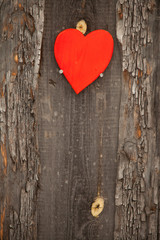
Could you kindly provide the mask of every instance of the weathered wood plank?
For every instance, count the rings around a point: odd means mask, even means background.
[[[0,217],[1,221],[0,226],[0,239],[10,239],[14,240],[31,239],[37,239],[37,225],[36,198],[39,162],[38,150],[37,119],[36,101],[41,48],[43,25],[44,1],[15,1],[8,0],[4,1],[0,1],[0,88],[0,143],[1,147],[0,162]]]
[[[156,127],[156,152],[159,159],[160,157],[160,120],[160,97],[160,82],[159,78],[160,74],[160,36],[160,1],[157,0],[156,3],[156,22],[154,30],[154,37],[155,41],[154,42],[155,45],[154,49],[155,49],[154,53],[156,57],[157,61],[155,75],[155,113],[156,119],[155,123]],[[158,217],[157,222],[158,228],[157,235],[157,239],[160,239],[160,175],[159,173],[158,186],[158,197],[159,195],[158,202]]]
[[[160,157],[159,151],[160,129],[159,118],[160,114],[159,103],[160,84],[159,80],[160,70],[160,2],[152,0],[118,0],[116,8],[116,1],[92,0],[66,0],[55,1],[47,0],[45,8],[45,27],[41,59],[41,49],[44,17],[44,1],[22,1],[0,0],[0,145],[1,149],[0,158],[0,239],[84,239],[109,239],[159,239],[160,231],[159,161]],[[58,73],[58,67],[55,61],[53,52],[54,42],[58,33],[67,28],[74,27],[80,19],[85,19],[88,26],[88,32],[98,29],[106,29],[112,34],[115,42],[114,54],[111,62],[104,74],[104,78],[97,80],[80,94],[76,95],[64,77]],[[91,205],[99,193],[105,200],[104,210],[98,219],[91,216]],[[38,214],[36,205],[38,185],[38,176],[41,171],[40,186],[38,197]],[[121,44],[117,42],[115,30],[117,25],[117,37]],[[116,184],[117,164],[119,165]],[[123,74],[121,75],[121,63],[123,68]],[[41,60],[41,68],[39,73],[40,61]]]
[[[41,164],[42,170],[40,182],[41,182],[41,189],[39,193],[38,239],[102,239],[113,239],[114,219],[114,203],[116,171],[117,161],[116,163],[118,131],[119,107],[120,98],[121,62],[119,44],[116,39],[115,5],[115,1],[92,0],[84,1],[75,1],[65,0],[55,1],[47,0],[45,8],[45,22],[42,54],[41,71],[41,76],[39,86],[39,100],[40,104],[39,109],[39,140]],[[55,39],[58,33],[67,28],[75,27],[77,23],[81,18],[86,20],[88,27],[88,32],[98,29],[106,29],[112,34],[115,42],[115,47],[113,57],[109,66],[105,72],[103,79],[99,79],[77,96],[64,77],[57,72],[59,70],[54,58],[53,48]],[[105,206],[103,211],[99,218],[94,218],[91,214],[91,205],[96,197],[99,188],[105,200]],[[102,158],[102,166],[99,170],[99,159]]]
[[[157,55],[159,48],[158,40],[159,38],[159,32],[157,33],[159,23],[157,14],[158,14],[159,3],[154,1],[146,1],[142,0],[138,1],[123,1],[119,0],[117,3],[117,31],[118,37],[122,43],[123,78],[122,79],[122,90],[120,110],[119,133],[119,165],[117,178],[116,195],[115,237],[115,239],[159,239],[158,230],[159,221],[158,218],[159,185],[158,181],[160,160],[157,146],[159,143],[158,139],[159,133],[158,126],[155,122],[159,120],[159,110],[157,98],[159,94],[159,86],[157,73],[158,69]],[[157,107],[154,106],[157,101]]]

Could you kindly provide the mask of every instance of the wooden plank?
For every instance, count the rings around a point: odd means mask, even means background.
[[[159,1],[131,1],[119,1],[117,3],[117,12],[119,15],[117,18],[117,33],[123,35],[122,46],[123,75],[122,82],[122,90],[120,110],[119,130],[119,165],[117,174],[116,195],[115,233],[114,239],[159,239],[158,229],[159,225],[158,215],[159,213],[159,168],[160,160],[158,151],[159,145],[159,103],[159,82],[157,73],[159,67],[158,63],[159,59],[159,26],[158,17]]]
[[[14,240],[25,239],[37,239],[36,197],[38,177],[39,155],[38,156],[37,133],[36,102],[39,67],[40,59],[40,52],[42,40],[44,4],[43,0],[38,2],[33,0],[31,1],[13,1],[8,0],[4,1],[0,1],[0,88],[0,146],[1,150],[0,157],[0,230],[0,239],[10,239]]]
[[[121,73],[121,54],[119,44],[116,39],[116,24],[115,17],[116,1],[93,0],[83,1],[77,1],[65,0],[55,1],[47,0],[45,8],[45,20],[41,67],[41,77],[39,83],[39,144],[41,164],[41,168],[40,189],[38,197],[38,239],[113,239],[114,221],[114,207],[115,185],[117,163],[116,159],[117,149],[119,109],[120,97]],[[55,38],[63,29],[74,28],[80,19],[84,19],[87,23],[88,29],[88,33],[96,29],[104,29],[109,31],[113,36],[115,43],[113,58],[102,79],[97,80],[78,95],[74,93],[64,76],[58,73],[59,70],[54,58],[53,50]],[[94,218],[91,214],[91,205],[98,193],[98,189],[100,189],[101,194],[105,201],[104,209],[99,218]],[[102,166],[98,166],[101,158]]]
[[[160,146],[159,148],[160,142],[160,120],[159,122],[160,116],[160,83],[159,79],[160,73],[160,35],[160,1],[157,0],[156,5],[156,21],[154,31],[154,40],[155,38],[154,44],[155,42],[154,49],[154,54],[157,60],[155,75],[155,106],[155,114],[156,122],[155,120],[156,130],[156,150],[157,156],[160,160]],[[157,222],[158,226],[157,233],[157,239],[159,239],[160,237],[160,175],[159,173],[158,184],[158,211]]]
[[[45,13],[45,28],[43,41],[42,56],[41,51],[43,28],[44,1],[22,1],[0,0],[0,149],[0,239],[87,239],[109,239],[159,239],[160,233],[159,161],[160,157],[159,151],[160,129],[159,121],[160,111],[159,107],[160,41],[160,1],[128,0],[111,1],[97,0],[64,0],[56,1],[46,0]],[[55,38],[63,29],[74,27],[80,19],[85,19],[88,26],[88,33],[96,29],[106,29],[112,34],[115,44],[113,58],[102,79],[98,79],[81,93],[76,95],[63,75],[59,75],[53,52]],[[104,198],[104,209],[98,219],[91,215],[91,206],[98,194]],[[116,28],[120,44],[116,39]],[[121,63],[124,71],[121,77]]]

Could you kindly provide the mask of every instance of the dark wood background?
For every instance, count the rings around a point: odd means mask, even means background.
[[[116,16],[115,7],[116,1],[97,1],[93,0],[81,1],[62,0],[58,1],[51,1],[46,1],[41,68],[40,69],[39,98],[40,106],[39,113],[40,132],[39,130],[41,164],[42,172],[40,177],[41,189],[38,198],[38,239],[87,239],[95,240],[98,239],[113,239],[114,225],[114,202],[117,164],[116,155],[117,157],[118,126],[120,97],[121,77],[121,54],[120,45],[117,41],[116,36]],[[104,77],[97,80],[78,95],[74,92],[64,76],[59,74],[59,70],[54,57],[54,42],[57,35],[63,30],[69,28],[75,28],[77,22],[83,18],[87,23],[88,32],[98,29],[103,29],[107,30],[112,34],[114,41],[114,50],[113,57],[109,66],[104,73]],[[98,184],[101,184],[101,194],[105,200],[104,209],[99,218],[94,218],[91,214],[91,205],[97,195]],[[99,164],[99,159],[101,154],[103,154],[101,170]],[[100,176],[101,180],[97,178]]]
[[[159,79],[160,71],[160,0],[59,0],[55,1],[49,0],[0,0],[0,153],[0,240],[26,240],[30,239],[51,240],[118,240],[127,239],[160,240],[160,150],[159,146],[160,140],[160,83]],[[75,28],[77,23],[81,19],[86,20],[88,29],[87,33],[99,29],[106,29],[112,34],[114,41],[114,50],[112,59],[104,74],[104,78],[99,78],[77,96],[63,75],[59,75],[59,69],[54,57],[54,43],[57,35],[63,30],[69,28]],[[91,206],[98,193],[104,198],[104,209],[98,218],[93,217],[91,213]]]

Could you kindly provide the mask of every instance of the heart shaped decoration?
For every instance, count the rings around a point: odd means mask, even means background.
[[[63,71],[64,75],[74,90],[77,94],[98,78],[100,74],[104,72],[110,61],[113,53],[113,46],[114,44],[113,39],[110,33],[104,30],[96,30],[92,32],[85,36],[79,31],[75,29],[66,29],[59,34],[56,39],[54,47],[54,52],[56,60],[59,66]]]

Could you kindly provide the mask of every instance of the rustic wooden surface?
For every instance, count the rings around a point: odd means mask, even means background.
[[[139,1],[123,1],[119,0],[117,3],[117,13],[119,13],[117,20],[117,32],[119,40],[123,34],[122,47],[122,72],[123,70],[119,126],[119,141],[118,154],[119,164],[117,176],[115,203],[116,207],[115,218],[115,239],[159,239],[159,169],[160,165],[159,144],[159,76],[158,74],[160,65],[158,65],[159,60],[159,56],[160,33],[159,29],[160,23],[160,2],[143,0]]]
[[[0,143],[1,147],[0,162],[0,240],[21,240],[25,239],[56,240],[92,240],[150,239],[160,240],[160,197],[159,190],[160,122],[160,94],[160,0],[106,0],[45,0],[45,9],[43,0],[0,0]],[[81,19],[86,20],[88,29],[87,33],[96,29],[104,29],[109,31],[114,39],[114,50],[113,57],[101,80],[101,77],[77,96],[63,75],[58,74],[59,69],[55,61],[53,49],[56,36],[63,30],[67,28],[75,28],[77,23]],[[92,217],[91,206],[99,193],[104,199],[104,209],[99,218]]]
[[[159,158],[160,158],[160,146],[159,148],[160,140],[160,123],[159,118],[160,120],[160,82],[159,78],[160,74],[160,37],[160,1],[157,1],[157,7],[156,5],[157,13],[156,19],[155,36],[155,47],[156,51],[155,51],[157,62],[157,67],[155,72],[156,80],[155,97],[156,95],[155,102],[155,114],[156,122],[155,120],[156,126],[156,151]],[[158,202],[158,206],[159,210],[157,218],[158,218],[158,225],[157,234],[157,238],[160,238],[160,175],[159,173],[158,186],[158,193],[159,197]]]
[[[39,141],[39,145],[42,171],[40,179],[40,189],[38,199],[38,239],[92,239],[113,239],[114,225],[114,201],[117,163],[116,158],[117,153],[119,109],[120,99],[121,73],[121,54],[120,45],[116,38],[116,13],[114,9],[116,8],[116,1],[93,1],[89,0],[85,1],[77,1],[65,0],[55,1],[47,0],[45,8],[45,20],[43,40],[42,59],[40,72],[41,74],[39,85]],[[58,73],[59,69],[55,61],[53,49],[56,36],[64,29],[69,28],[75,28],[77,23],[80,19],[84,19],[87,23],[88,29],[87,33],[96,29],[104,29],[109,31],[113,36],[115,45],[113,57],[109,66],[105,72],[104,77],[97,80],[77,96],[66,80],[64,76]],[[94,218],[91,214],[91,205],[97,195],[98,188],[101,188],[101,194],[105,200],[104,209],[99,218]],[[101,161],[102,167],[98,166]]]
[[[37,103],[38,77],[41,45],[42,39],[44,2],[40,0],[39,2],[33,0],[29,1],[14,1],[6,0],[0,2],[0,143],[1,147],[0,164],[0,239],[5,240],[9,239],[13,240],[32,239],[37,239],[37,224],[36,201],[39,162],[38,147],[37,121],[36,117],[37,113]]]

